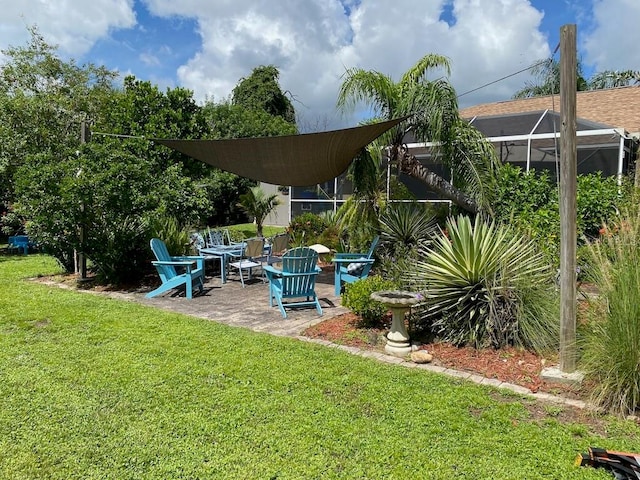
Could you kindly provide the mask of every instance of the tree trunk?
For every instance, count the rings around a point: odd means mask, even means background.
[[[425,183],[430,189],[446,199],[451,201],[458,206],[469,212],[474,214],[478,212],[478,206],[474,199],[469,196],[452,185],[452,184],[423,165],[414,155],[410,154],[406,146],[397,146],[393,149],[391,161],[400,160],[400,168],[402,172]]]

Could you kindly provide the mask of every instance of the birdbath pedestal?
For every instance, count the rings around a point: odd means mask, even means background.
[[[393,356],[403,357],[411,352],[411,348],[410,339],[405,326],[404,319],[405,313],[414,305],[421,301],[421,296],[416,293],[406,291],[390,290],[385,291],[378,291],[371,294],[370,298],[381,303],[392,312],[392,322],[390,330],[387,335],[387,342],[385,346],[385,351]]]

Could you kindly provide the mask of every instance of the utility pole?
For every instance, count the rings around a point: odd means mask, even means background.
[[[577,210],[576,206],[577,160],[576,133],[576,87],[577,83],[576,24],[569,24],[561,27],[560,34],[560,101],[561,105],[560,162],[560,298],[561,303],[560,320],[560,350],[559,367],[562,372],[573,373],[576,368],[576,300],[577,291],[576,284],[576,220]]]
[[[78,253],[78,259],[80,274],[80,281],[84,281],[87,280],[87,267],[86,258],[84,253],[85,241],[85,237],[84,214],[85,206],[84,201],[82,201],[80,207],[81,214],[83,218],[80,224],[79,234],[80,240],[80,249]],[[81,129],[80,138],[81,144],[85,144],[87,140],[87,130],[86,121],[83,120],[81,123]]]

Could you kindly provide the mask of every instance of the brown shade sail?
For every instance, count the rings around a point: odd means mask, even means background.
[[[193,158],[243,177],[277,185],[306,186],[328,181],[343,173],[360,150],[406,118],[400,118],[374,124],[345,129],[316,133],[271,137],[213,140],[154,139],[154,141],[185,154]]]

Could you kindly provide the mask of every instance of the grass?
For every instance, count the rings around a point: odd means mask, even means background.
[[[247,238],[251,238],[256,236],[256,228],[255,224],[251,223],[246,223],[244,224],[240,224],[228,226],[232,236],[236,237]],[[271,237],[277,234],[285,231],[285,227],[279,226],[268,226],[264,225],[263,228],[263,235],[266,237]]]
[[[611,478],[607,473],[574,465],[575,456],[589,446],[632,451],[640,450],[640,428],[631,422],[608,420],[606,438],[579,424],[562,424],[555,418],[537,419],[530,416],[527,399],[442,376],[386,364],[322,346],[248,331],[136,304],[27,281],[23,278],[56,272],[56,265],[48,256],[0,257],[0,479],[82,479],[275,478],[281,479],[322,478],[411,478],[580,479]]]

